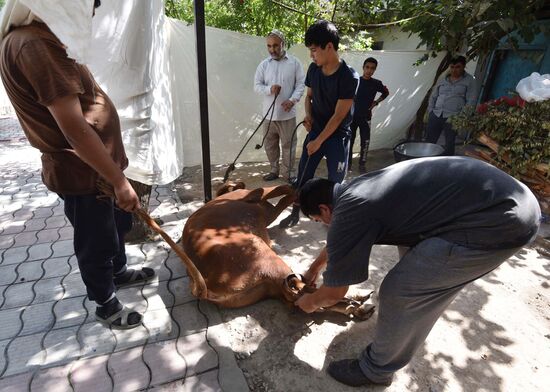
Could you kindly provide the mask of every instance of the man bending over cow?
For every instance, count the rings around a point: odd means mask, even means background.
[[[467,157],[440,157],[408,160],[356,178],[343,186],[324,179],[314,179],[307,182],[299,193],[302,212],[314,220],[328,224],[327,245],[305,274],[306,282],[314,282],[322,268],[326,267],[323,284],[314,294],[306,294],[295,302],[305,313],[329,306],[346,294],[349,285],[360,283],[368,278],[369,257],[373,244],[389,244],[407,247],[407,251],[385,277],[379,289],[379,313],[374,338],[358,359],[346,359],[330,363],[327,370],[332,377],[346,385],[390,385],[395,371],[405,366],[426,338],[438,318],[465,285],[492,271],[536,236],[541,214],[538,202],[526,186],[489,164]]]

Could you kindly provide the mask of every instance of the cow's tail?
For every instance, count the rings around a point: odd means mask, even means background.
[[[192,280],[191,291],[194,296],[198,298],[207,298],[207,293],[208,295],[206,284],[202,275],[185,252],[183,248],[177,245],[172,239],[156,222],[144,209],[141,208],[134,212],[150,227],[162,237],[178,255],[185,265]]]

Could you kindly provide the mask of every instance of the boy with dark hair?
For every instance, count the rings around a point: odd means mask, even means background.
[[[352,118],[353,99],[357,90],[359,75],[340,58],[338,53],[339,37],[337,29],[331,22],[320,20],[309,27],[305,35],[305,43],[310,52],[310,56],[313,60],[308,69],[305,83],[307,90],[305,101],[305,112],[304,125],[308,133],[304,141],[298,172],[297,180],[294,184],[297,188],[314,176],[316,170],[322,158],[326,158],[329,179],[335,182],[342,182],[346,174],[349,149],[350,126]],[[281,221],[280,227],[287,227],[295,225],[299,219],[299,206],[295,203],[291,215]]]
[[[370,142],[372,109],[385,99],[389,94],[387,87],[379,80],[372,77],[377,67],[378,63],[375,58],[369,57],[364,61],[363,68],[363,72],[354,102],[354,111],[353,120],[351,124],[351,135],[349,153],[348,170],[352,170],[352,159],[354,140],[355,142],[357,127],[360,131],[360,143],[359,172],[364,174],[365,170],[366,159]],[[379,98],[375,99],[377,92],[381,94]]]
[[[541,214],[537,200],[526,186],[493,166],[475,159],[463,157],[439,157],[408,160],[356,178],[343,186],[322,178],[311,180],[302,187],[300,197],[302,212],[312,219],[329,225],[326,246],[304,275],[306,283],[314,283],[324,267],[323,284],[315,293],[303,295],[295,304],[309,314],[319,308],[333,305],[345,295],[349,286],[367,280],[369,272],[369,258],[373,244],[395,245],[408,248],[399,261],[388,273],[380,286],[378,319],[374,337],[358,359],[346,359],[330,363],[327,370],[332,377],[345,384],[355,386],[376,384],[390,385],[395,371],[407,365],[440,316],[466,284],[487,274],[535,238],[538,230]]]

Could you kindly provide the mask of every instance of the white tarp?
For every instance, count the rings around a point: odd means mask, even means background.
[[[206,36],[207,48],[208,85],[211,159],[213,163],[231,163],[263,115],[261,98],[253,92],[253,77],[257,66],[267,55],[264,38],[207,27]],[[433,58],[419,67],[412,66],[424,53],[420,51],[396,52],[372,51],[368,52],[346,52],[341,56],[361,74],[364,58],[371,56],[380,61],[375,77],[381,79],[388,87],[391,94],[374,112],[371,145],[373,149],[391,147],[405,135],[427,90],[431,87],[441,57]],[[193,26],[187,26],[179,21],[168,19],[166,26],[170,32],[170,48],[169,63],[178,64],[179,72],[171,76],[178,87],[172,89],[175,128],[184,130],[183,161],[185,166],[199,164],[201,159],[200,143],[200,127],[197,102],[198,98],[197,72]],[[239,159],[240,162],[266,160],[264,150],[254,150],[254,145],[261,142],[262,133],[261,129],[249,144]],[[294,46],[288,51],[300,59],[306,70],[311,61],[305,46]],[[298,122],[304,118],[303,98],[296,109]],[[303,141],[305,129],[299,127],[299,143]]]
[[[163,16],[163,0],[126,0],[122,1],[103,1],[93,21],[93,38],[91,47],[88,64],[96,78],[117,106],[121,120],[124,142],[130,162],[126,173],[128,177],[149,184],[165,184],[179,177],[183,167],[200,164],[202,160],[199,115],[197,71],[194,27]],[[211,159],[213,164],[231,163],[263,115],[261,100],[253,91],[253,77],[257,66],[267,55],[264,38],[207,27],[206,35]],[[426,92],[431,85],[440,58],[431,59],[418,68],[412,64],[423,55],[422,51],[395,52],[373,51],[357,53],[343,53],[342,57],[361,74],[363,60],[371,55],[380,62],[375,77],[380,79],[389,87],[390,95],[374,112],[371,149],[391,147],[405,135]],[[265,152],[253,148],[262,139],[261,129],[240,156],[239,161],[266,161]],[[306,48],[298,44],[289,51],[299,58],[306,70],[310,62]],[[298,121],[303,119],[303,99],[297,107]],[[55,8],[61,3],[74,0],[56,0],[51,14],[59,15]],[[301,126],[298,135],[300,147],[305,131]],[[77,0],[88,4],[93,0]],[[91,17],[87,14],[80,16],[85,19]]]

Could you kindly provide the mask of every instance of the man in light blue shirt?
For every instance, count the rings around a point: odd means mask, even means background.
[[[296,149],[296,136],[291,137],[296,126],[296,111],[295,106],[303,95],[305,87],[303,66],[297,58],[287,53],[284,48],[284,35],[279,30],[273,30],[266,38],[268,52],[270,56],[260,63],[255,73],[254,88],[256,93],[263,95],[263,102],[264,114],[266,113],[276,97],[272,121],[266,121],[264,127],[265,149],[270,165],[270,172],[262,178],[266,181],[276,180],[280,174],[288,181],[294,177],[293,166]],[[282,163],[278,163],[282,149]]]
[[[465,68],[466,60],[462,55],[451,59],[449,69],[450,71],[448,75],[437,83],[433,90],[429,100],[428,110],[429,116],[425,141],[436,144],[443,130],[445,139],[445,149],[446,155],[454,155],[456,134],[448,120],[450,116],[457,114],[467,105],[475,105],[477,96],[477,90],[474,78],[464,70]]]

